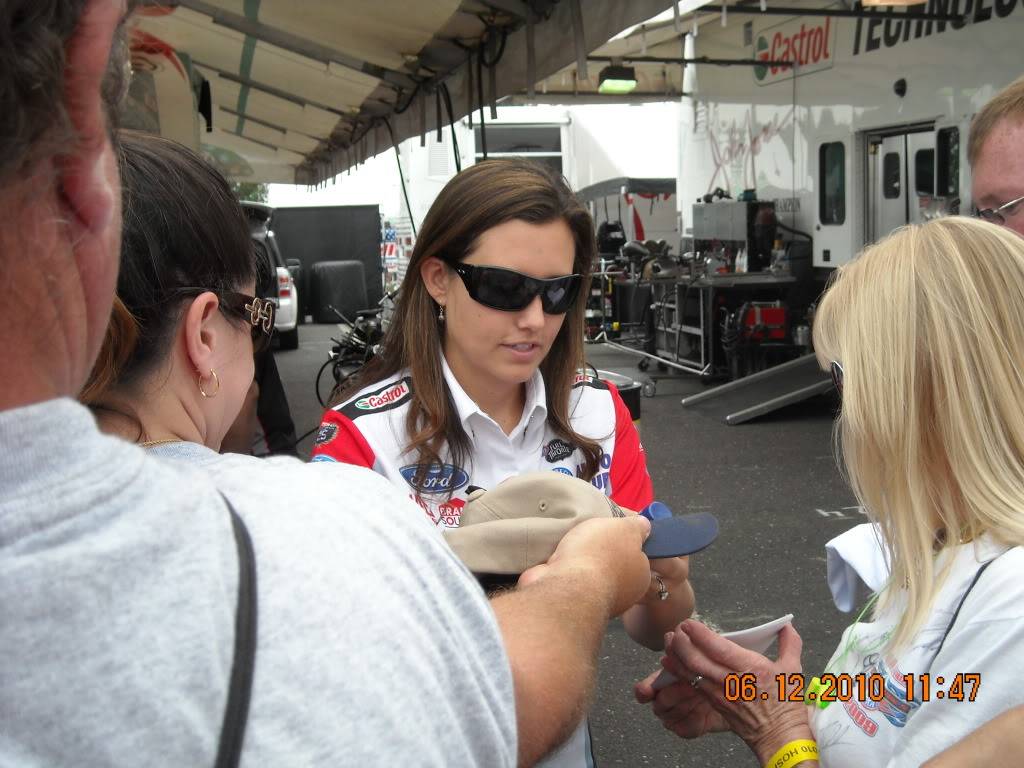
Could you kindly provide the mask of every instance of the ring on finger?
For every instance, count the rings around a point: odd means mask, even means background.
[[[690,685],[695,688],[698,688],[700,684],[704,679],[703,675],[698,674],[690,681]]]
[[[656,581],[658,588],[658,599],[663,601],[669,598],[669,592],[665,583],[660,574],[652,571],[652,578]]]

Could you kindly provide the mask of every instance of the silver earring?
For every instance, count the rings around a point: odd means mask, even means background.
[[[438,320],[440,323],[444,323],[446,319],[445,313],[445,309],[444,305],[439,305],[438,316]]]

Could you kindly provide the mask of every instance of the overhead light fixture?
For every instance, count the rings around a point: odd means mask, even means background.
[[[636,73],[635,68],[619,65],[609,65],[600,71],[598,92],[604,94],[626,94],[631,92],[637,87]]]
[[[878,7],[901,6],[907,6],[925,4],[928,0],[862,0],[862,5],[866,7]]]

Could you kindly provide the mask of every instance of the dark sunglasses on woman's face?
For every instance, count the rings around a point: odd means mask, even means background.
[[[540,296],[543,312],[554,315],[564,314],[572,307],[578,296],[582,279],[582,275],[574,274],[545,279],[536,278],[513,270],[496,267],[471,265],[459,262],[447,263],[461,278],[471,298],[481,304],[501,311],[521,311],[531,304],[535,297]]]
[[[195,287],[184,287],[177,292],[186,295],[198,295],[209,291],[217,295],[219,299],[227,310],[243,319],[250,327],[255,352],[261,351],[268,346],[273,334],[275,306],[273,302],[269,300],[237,292]]]

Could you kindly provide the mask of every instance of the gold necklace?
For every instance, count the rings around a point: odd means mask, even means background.
[[[138,443],[139,446],[145,448],[153,447],[158,445],[179,442],[183,441],[179,438],[168,438],[170,439],[165,439],[150,441],[146,441]]]

